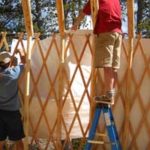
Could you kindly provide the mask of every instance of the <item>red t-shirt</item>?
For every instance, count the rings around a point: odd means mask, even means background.
[[[121,8],[119,0],[99,0],[99,9],[98,11],[96,23],[94,29],[94,33],[96,34],[108,32],[117,32],[121,33],[122,32],[121,29]],[[85,6],[83,10],[83,12],[87,15],[91,15],[90,0]]]

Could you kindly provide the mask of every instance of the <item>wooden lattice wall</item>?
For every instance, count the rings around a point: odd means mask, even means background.
[[[28,133],[27,141],[31,144],[36,143],[40,149],[50,149],[50,147],[57,150],[64,149],[67,143],[70,143],[73,150],[74,148],[72,142],[74,138],[81,138],[77,149],[82,149],[88,133],[89,125],[90,108],[93,107],[94,102],[91,97],[91,87],[97,87],[93,91],[103,92],[103,73],[99,70],[94,71],[91,67],[93,55],[92,38],[92,34],[87,32],[83,33],[80,32],[75,34],[68,34],[64,42],[64,52],[62,52],[62,48],[61,37],[58,35],[54,35],[47,39],[46,45],[40,41],[38,33],[35,37],[35,40],[31,42],[31,61],[29,67],[31,77],[29,82],[30,88],[29,98],[28,108],[28,112],[23,110],[23,115],[24,112],[29,114],[29,119],[24,121],[28,121],[29,125],[25,127]],[[127,140],[127,149],[132,150],[149,150],[150,146],[150,121],[149,117],[150,113],[150,96],[149,92],[150,78],[150,62],[149,39],[142,39],[139,35],[138,39],[134,39],[134,45],[132,59],[132,66],[130,72],[128,66],[131,59],[128,48],[128,40],[124,38],[122,45],[122,64],[119,73],[117,86],[118,92],[115,104],[113,107],[113,112],[115,119],[121,142],[123,145],[124,135],[124,126],[126,122],[125,116],[128,115],[129,124]],[[23,75],[20,81],[19,87],[23,106],[25,103],[25,89],[26,79],[24,75]],[[18,41],[14,45],[14,49],[21,48],[25,51],[27,50],[27,45],[25,41],[23,41],[23,34],[21,34]],[[75,90],[79,90],[81,94],[77,96],[76,95],[73,87],[76,83],[76,81],[80,81],[81,86]],[[0,45],[4,47],[8,48],[6,35],[4,32],[2,38],[5,40],[1,40]],[[97,147],[97,146],[93,149],[110,149],[105,146]],[[97,82],[92,82],[92,74],[95,78]],[[128,104],[129,112],[126,112],[126,103]],[[103,131],[104,127],[98,129],[98,131]],[[77,132],[79,137],[73,135]],[[85,75],[85,69],[89,73]],[[69,118],[69,122],[65,121]],[[87,108],[85,110],[84,104]],[[102,119],[100,123],[102,126]]]

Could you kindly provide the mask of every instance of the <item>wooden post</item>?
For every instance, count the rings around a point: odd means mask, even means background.
[[[33,33],[33,26],[32,22],[31,11],[30,0],[22,0],[22,4],[23,12],[25,20],[25,24],[27,35],[27,43],[26,60],[26,84],[25,93],[24,110],[24,116],[25,116],[24,120],[24,124],[25,134],[26,136],[24,144],[25,150],[26,150],[30,149],[28,148],[29,140],[28,142],[29,132],[29,101],[30,85],[30,69],[31,53],[31,49],[32,49],[31,45]]]
[[[91,12],[92,17],[93,27],[94,27],[96,22],[98,10],[99,8],[99,1],[97,0],[90,0]]]
[[[33,27],[32,18],[31,11],[30,0],[22,0],[22,5],[23,11],[25,22],[26,31],[28,34],[28,36],[32,36],[33,34]]]
[[[61,142],[60,144],[61,139],[62,127],[62,103],[63,89],[64,85],[63,84],[63,73],[64,65],[65,57],[64,59],[65,49],[65,30],[64,15],[63,0],[56,0],[56,4],[58,17],[59,33],[60,31],[61,41],[60,45],[61,51],[61,57],[59,69],[59,90],[58,88],[59,92],[58,91],[59,95],[58,101],[59,99],[58,105],[59,103],[58,111],[58,115],[57,130],[58,142],[58,149],[62,149]]]
[[[31,51],[32,47],[31,46],[32,36],[28,36],[27,42],[27,46],[26,61],[26,74],[25,72],[26,76],[26,80],[25,95],[24,108],[25,122],[24,121],[25,133],[26,137],[25,142],[25,150],[29,150],[28,149],[29,140],[28,142],[29,132],[29,104],[30,88],[30,67],[31,55]]]
[[[59,31],[62,37],[63,35],[64,37],[65,31],[64,33],[65,29],[64,23],[65,24],[64,18],[64,14],[63,1],[61,0],[56,0],[57,11],[58,13],[57,12],[58,16],[58,19]]]
[[[123,149],[126,150],[128,145],[129,133],[128,135],[129,131],[130,115],[130,108],[131,96],[130,91],[131,77],[131,73],[133,57],[134,45],[133,46],[134,42],[133,44],[134,36],[134,0],[127,0],[127,5],[128,21],[128,36],[129,34],[128,41],[128,59],[129,57],[128,62],[128,68],[127,77],[125,99],[126,97],[125,102],[125,122],[123,138]]]
[[[91,10],[91,15],[93,24],[93,28],[94,28],[96,21],[97,14],[99,7],[99,1],[95,0],[90,0]],[[91,96],[89,97],[93,98],[95,96],[95,92],[96,86],[95,88],[96,84],[96,70],[94,66],[94,58],[92,58],[92,68],[91,75],[92,73],[91,82],[91,89],[90,94]],[[91,120],[93,117],[94,113],[93,113],[95,108],[95,104],[93,100],[91,101],[90,114],[90,123],[92,122]],[[93,54],[95,53],[95,37],[93,34],[92,44]]]

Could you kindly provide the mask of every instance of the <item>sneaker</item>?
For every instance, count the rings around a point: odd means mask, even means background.
[[[116,93],[116,90],[115,89],[111,89],[113,90],[106,91],[106,96],[109,98],[115,97]]]

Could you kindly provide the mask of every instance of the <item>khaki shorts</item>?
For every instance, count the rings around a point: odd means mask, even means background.
[[[108,33],[102,33],[98,35],[97,36],[95,39],[95,50],[94,65],[96,68],[111,67],[117,69],[120,67],[120,57],[122,41],[122,35],[116,32],[110,32]]]

